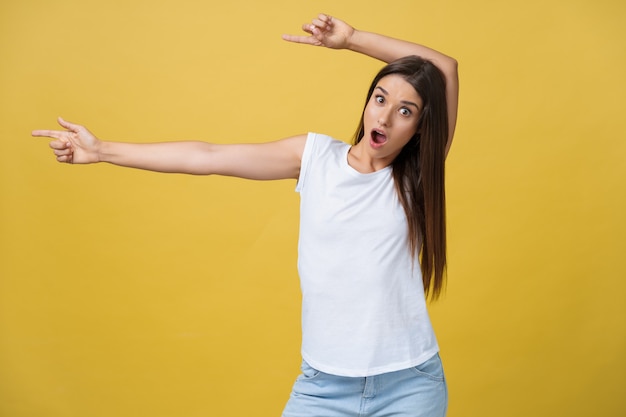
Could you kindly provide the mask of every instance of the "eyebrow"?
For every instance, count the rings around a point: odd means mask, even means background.
[[[414,106],[419,112],[420,108],[416,103],[410,101],[402,100],[401,102],[402,104]],[[380,86],[376,86],[375,90],[376,89],[381,90],[384,95],[389,95],[389,94],[384,88]]]

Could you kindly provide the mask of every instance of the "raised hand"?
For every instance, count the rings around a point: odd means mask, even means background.
[[[334,49],[345,49],[349,47],[350,39],[356,30],[346,23],[339,19],[325,14],[320,14],[317,18],[312,20],[312,22],[302,26],[303,31],[307,32],[310,35],[282,35],[283,39],[290,42],[306,44],[316,46],[322,46]]]
[[[59,117],[57,123],[67,130],[62,131],[52,130],[36,130],[32,131],[32,136],[39,137],[48,137],[53,139],[49,145],[53,150],[56,157],[57,161],[66,163],[83,164],[99,162],[99,147],[101,142],[90,132],[83,126],[67,122]]]

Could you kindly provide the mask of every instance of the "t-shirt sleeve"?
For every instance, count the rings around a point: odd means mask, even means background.
[[[314,133],[308,133],[303,152],[302,156],[300,172],[298,180],[296,185],[295,192],[301,192],[304,186],[306,181],[306,177],[314,151],[315,140],[317,135]]]

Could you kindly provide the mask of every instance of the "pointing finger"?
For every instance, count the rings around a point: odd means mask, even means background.
[[[35,130],[31,132],[31,135],[35,137],[48,137],[57,139],[61,139],[66,136],[66,132],[63,131],[47,130]]]
[[[284,34],[286,35],[282,35],[282,39],[286,41],[297,43],[313,45],[319,45],[319,42],[315,37],[305,36],[290,35]]]

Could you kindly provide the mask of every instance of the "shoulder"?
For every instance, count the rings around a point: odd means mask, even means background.
[[[311,132],[307,134],[306,143],[306,147],[311,151],[315,153],[322,153],[325,151],[335,151],[343,149],[350,146],[347,143],[328,135],[320,133]]]
[[[315,172],[329,172],[329,170],[339,169],[343,157],[347,152],[348,144],[344,142],[325,134],[311,132],[306,135],[306,143],[302,154],[300,175],[298,185],[296,191],[302,191],[305,182],[305,178],[311,175],[315,175]]]

